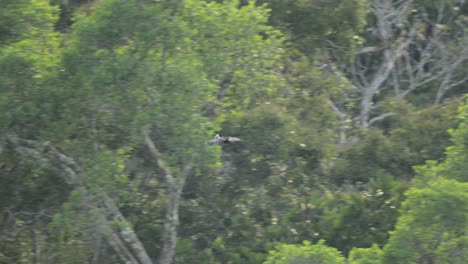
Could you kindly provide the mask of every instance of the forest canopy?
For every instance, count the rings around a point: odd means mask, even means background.
[[[421,263],[464,263],[468,245],[468,96],[468,2],[457,0],[227,0],[221,1],[182,0],[0,0],[0,263],[124,263],[141,264],[202,263],[263,264],[338,263],[360,264]],[[218,134],[224,139],[208,144]]]

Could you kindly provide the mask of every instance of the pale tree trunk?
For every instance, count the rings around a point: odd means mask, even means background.
[[[401,24],[406,19],[409,6],[413,0],[403,1],[400,5],[395,6],[392,0],[373,0],[373,10],[377,20],[376,29],[382,44],[382,49],[372,49],[368,47],[361,50],[361,55],[370,52],[382,50],[382,59],[377,71],[369,77],[365,76],[362,72],[360,78],[365,78],[369,80],[363,83],[358,83],[357,87],[359,88],[361,95],[359,120],[362,129],[367,129],[371,123],[371,111],[374,104],[373,97],[377,94],[389,77],[395,65],[396,60],[400,58],[404,50],[409,44],[413,34],[408,34],[404,40],[399,39],[394,43],[390,43],[395,36],[391,26]]]
[[[166,209],[166,213],[162,238],[162,247],[161,254],[159,260],[159,264],[169,264],[173,262],[177,240],[178,211],[180,199],[180,195],[177,190],[177,187],[173,184],[169,184],[168,189],[168,195]]]
[[[394,61],[395,59],[392,55],[392,50],[384,50],[384,60],[379,69],[375,74],[368,86],[362,88],[362,96],[360,104],[360,120],[361,128],[365,129],[369,127],[370,121],[370,114],[373,104],[373,98],[378,91],[382,84],[388,77],[390,73],[394,66]]]
[[[159,260],[159,264],[171,264],[173,261],[177,240],[177,227],[179,223],[179,208],[182,191],[184,187],[185,182],[191,171],[193,163],[191,158],[183,168],[178,176],[174,177],[171,171],[162,158],[160,153],[147,131],[143,130],[143,135],[150,154],[157,164],[159,168],[163,170],[167,185],[167,198],[166,211],[163,234],[162,237],[162,248]]]
[[[130,264],[153,264],[143,245],[122,214],[111,198],[103,191],[98,192],[98,195],[92,195],[87,191],[87,187],[82,178],[83,170],[74,159],[58,151],[54,146],[31,140],[22,139],[14,135],[8,135],[0,139],[1,143],[0,152],[5,144],[19,154],[19,157],[33,157],[53,164],[58,175],[64,179],[64,181],[74,187],[76,191],[82,194],[83,198],[82,202],[84,207],[90,210],[95,219],[92,219],[99,228],[109,244],[119,257],[123,263]],[[116,221],[122,223],[123,228],[119,230],[115,230],[110,223]]]

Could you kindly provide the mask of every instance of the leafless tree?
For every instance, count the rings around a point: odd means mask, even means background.
[[[370,34],[369,39],[373,39],[375,45],[362,47],[356,51],[354,62],[350,64],[342,64],[342,70],[351,82],[356,93],[359,107],[358,114],[353,117],[360,125],[361,129],[365,129],[377,122],[395,114],[396,113],[379,111],[380,103],[376,95],[384,91],[386,98],[393,97],[394,100],[401,100],[411,93],[428,85],[439,87],[434,97],[434,104],[439,104],[449,90],[465,82],[468,78],[460,69],[468,59],[468,37],[464,35],[463,30],[458,30],[457,35],[442,25],[443,21],[447,22],[450,15],[443,7],[443,3],[436,9],[437,15],[435,20],[419,13],[424,11],[415,9],[414,0],[370,0],[375,23],[367,28],[366,34]]]

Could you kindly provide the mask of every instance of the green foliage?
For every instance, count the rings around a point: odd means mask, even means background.
[[[305,239],[327,239],[329,245],[337,248],[345,254],[354,246],[366,247],[376,243],[383,245],[388,239],[388,231],[392,230],[398,216],[398,211],[401,188],[398,183],[390,176],[380,172],[370,183],[360,186],[346,185],[338,189],[332,190],[322,185],[318,186],[323,190],[311,190],[302,186],[297,186],[286,180],[277,184],[283,188],[267,185],[267,189],[272,191],[271,197],[262,199],[251,197],[258,206],[251,210],[258,213],[263,208],[275,208],[270,214],[266,214],[268,218],[263,220],[269,224],[265,231],[265,236],[275,239],[286,239],[291,242],[295,242]],[[289,192],[292,188],[294,193]],[[270,198],[273,202],[269,203]]]
[[[404,203],[402,215],[399,219],[395,230],[392,234],[388,244],[384,248],[384,263],[417,263],[440,260],[440,263],[450,263],[459,261],[458,252],[467,250],[463,237],[465,237],[468,209],[466,190],[466,177],[463,169],[466,165],[462,162],[466,159],[465,143],[464,139],[467,134],[465,117],[467,110],[466,104],[459,108],[459,118],[461,122],[457,129],[450,131],[454,145],[447,148],[447,159],[438,165],[432,160],[424,166],[417,167],[417,176],[415,180],[415,186],[406,193],[407,199]]]
[[[438,247],[436,251],[436,263],[446,263],[461,264],[466,262],[466,253],[468,249],[468,238],[466,235],[457,238],[442,242]]]
[[[51,36],[51,30],[56,18],[56,8],[51,6],[47,0],[4,0],[2,3],[2,9],[0,12],[0,46],[10,45],[14,44],[21,45],[18,43],[30,39],[38,40],[36,39],[45,40]]]
[[[306,54],[313,55],[317,48],[325,46],[326,41],[330,40],[334,42],[338,45],[353,45],[353,36],[360,32],[364,27],[366,23],[366,11],[368,7],[368,1],[354,0],[349,1],[337,0],[330,1],[326,0],[291,0],[287,1],[279,0],[262,0],[261,3],[268,3],[272,10],[271,23],[291,33],[295,46]]]
[[[366,182],[372,177],[375,172],[381,170],[395,175],[402,176],[408,173],[409,167],[411,163],[408,157],[409,151],[406,145],[400,145],[399,142],[394,142],[380,130],[376,129],[370,129],[362,134],[360,144],[350,144],[342,149],[339,158],[335,161],[335,165],[332,170],[332,180],[337,183],[347,182]]]
[[[445,150],[447,146],[451,145],[449,130],[455,128],[458,122],[457,115],[458,104],[453,104],[435,108],[431,108],[415,111],[411,108],[406,110],[392,120],[388,122],[390,134],[390,140],[405,146],[406,159],[409,166],[416,164],[421,164],[428,160],[435,160],[442,161],[445,157]],[[394,173],[399,176],[412,174],[412,171],[402,171],[401,174]]]
[[[351,81],[350,72],[341,68],[352,58],[357,46],[373,43],[374,20],[367,15],[371,10],[367,0],[208,1],[76,0],[4,0],[0,13],[0,175],[0,263],[30,263],[35,256],[42,263],[119,263],[119,257],[99,235],[103,232],[94,195],[105,192],[120,208],[153,260],[159,256],[167,195],[165,179],[142,145],[141,130],[148,131],[175,177],[187,162],[193,159],[193,168],[182,195],[175,263],[344,263],[349,252],[349,263],[463,263],[462,255],[466,250],[466,155],[468,106],[461,106],[458,120],[455,116],[456,103],[426,107],[433,99],[433,85],[397,101],[388,90],[374,97],[380,102],[374,113],[396,113],[363,131],[356,127],[357,102],[361,96]],[[435,1],[418,0],[412,2],[412,19],[421,19],[418,40],[425,41],[433,23],[450,39],[447,48],[454,50],[466,19],[466,5],[453,0]],[[15,152],[4,144],[5,133],[52,144],[81,164],[87,194],[68,184],[57,169],[58,161],[45,159],[47,151]],[[214,134],[240,136],[242,143],[218,147],[205,144]],[[454,18],[437,21],[437,11],[443,9]],[[448,94],[456,96],[465,88],[461,83]],[[404,191],[409,188],[403,208],[399,211]],[[122,228],[122,222],[112,221],[112,228]],[[362,60],[379,61],[373,54]],[[446,149],[451,137],[454,145]],[[466,75],[462,67],[457,74]]]
[[[453,146],[448,147],[446,151],[447,156],[446,160],[441,167],[441,171],[440,173],[446,177],[455,179],[462,182],[468,182],[468,176],[466,173],[467,167],[467,163],[468,155],[466,155],[466,151],[468,147],[468,104],[465,104],[460,107],[458,119],[460,120],[459,126],[455,129],[450,131],[451,138],[453,142]]]
[[[62,210],[56,214],[48,226],[48,230],[49,234],[47,238],[48,244],[43,255],[46,259],[47,262],[74,263],[81,263],[86,262],[89,257],[93,254],[92,245],[92,233],[96,234],[96,230],[100,227],[96,226],[92,227],[90,221],[95,217],[83,208],[83,194],[78,192],[73,192],[70,196],[68,201],[62,205]]]
[[[356,144],[349,144],[341,150],[338,158],[334,161],[335,165],[332,170],[333,180],[338,183],[345,181],[357,182],[355,181],[367,182],[375,171],[382,170],[400,179],[408,180],[414,174],[412,166],[421,164],[428,160],[440,160],[444,158],[445,149],[450,143],[449,130],[456,126],[457,121],[456,113],[457,104],[444,107],[415,111],[411,108],[403,111],[400,115],[387,121],[384,130],[378,129],[371,129],[360,134],[360,142]]]
[[[239,1],[227,1],[223,4],[212,3],[201,3],[197,1],[184,1],[183,17],[192,29],[193,37],[198,46],[200,54],[207,74],[212,77],[221,84],[232,86],[236,86],[235,92],[246,97],[246,95],[261,96],[265,90],[274,89],[273,81],[277,81],[271,70],[282,54],[282,36],[280,32],[267,24],[269,10],[262,6],[258,8],[253,0],[239,9]],[[250,91],[245,91],[248,87]]]
[[[449,130],[450,138],[453,143],[453,145],[446,148],[446,159],[438,165],[436,161],[428,160],[426,165],[415,167],[419,177],[415,179],[417,184],[424,186],[426,182],[437,179],[440,177],[454,179],[461,182],[466,182],[468,178],[466,174],[466,160],[468,157],[466,154],[468,129],[467,122],[467,114],[468,112],[467,103],[459,107],[458,121],[460,122],[457,128]]]
[[[325,245],[322,239],[318,244],[311,244],[310,242],[304,241],[302,245],[294,245],[282,244],[278,245],[274,251],[270,251],[266,261],[263,263],[268,264],[297,264],[316,263],[345,264],[345,258],[341,254],[341,253],[334,248],[329,247]]]
[[[349,256],[348,261],[351,264],[378,264],[382,263],[381,261],[383,252],[375,243],[372,247],[368,248],[353,248],[350,252]]]
[[[426,263],[435,261],[438,248],[449,246],[443,242],[464,236],[466,229],[468,210],[468,196],[466,190],[468,186],[467,184],[448,179],[440,179],[430,183],[424,188],[412,188],[406,193],[407,199],[403,205],[402,215],[398,220],[395,231],[391,233],[390,239],[388,243],[384,248],[383,263]],[[456,251],[452,251],[451,258],[456,256]],[[443,248],[439,252],[446,252]],[[441,253],[441,257],[446,257]]]
[[[57,36],[53,31],[53,24],[56,18],[55,14],[55,8],[51,6],[44,0],[31,0],[27,1],[3,1],[0,15],[0,111],[7,114],[0,116],[0,132],[9,129],[14,130],[19,133],[24,133],[27,128],[42,127],[41,121],[45,122],[50,118],[49,99],[43,95],[52,89],[48,85],[56,70],[57,56],[56,51],[58,44]]]
[[[363,187],[359,193],[346,191],[344,190],[337,200],[328,206],[339,209],[332,216],[333,229],[331,229],[329,237],[326,237],[330,245],[334,246],[347,254],[352,247],[361,247],[370,246],[374,243],[381,245],[385,244],[388,238],[388,232],[393,229],[394,225],[399,214],[397,210],[400,204],[402,189],[397,181],[394,180],[392,176],[379,171],[370,182]]]

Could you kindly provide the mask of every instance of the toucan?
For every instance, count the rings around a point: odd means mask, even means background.
[[[207,142],[207,144],[212,145],[216,144],[220,145],[232,143],[241,142],[242,140],[236,137],[232,137],[228,136],[229,137],[223,137],[218,134],[216,134],[214,138],[211,140]]]

